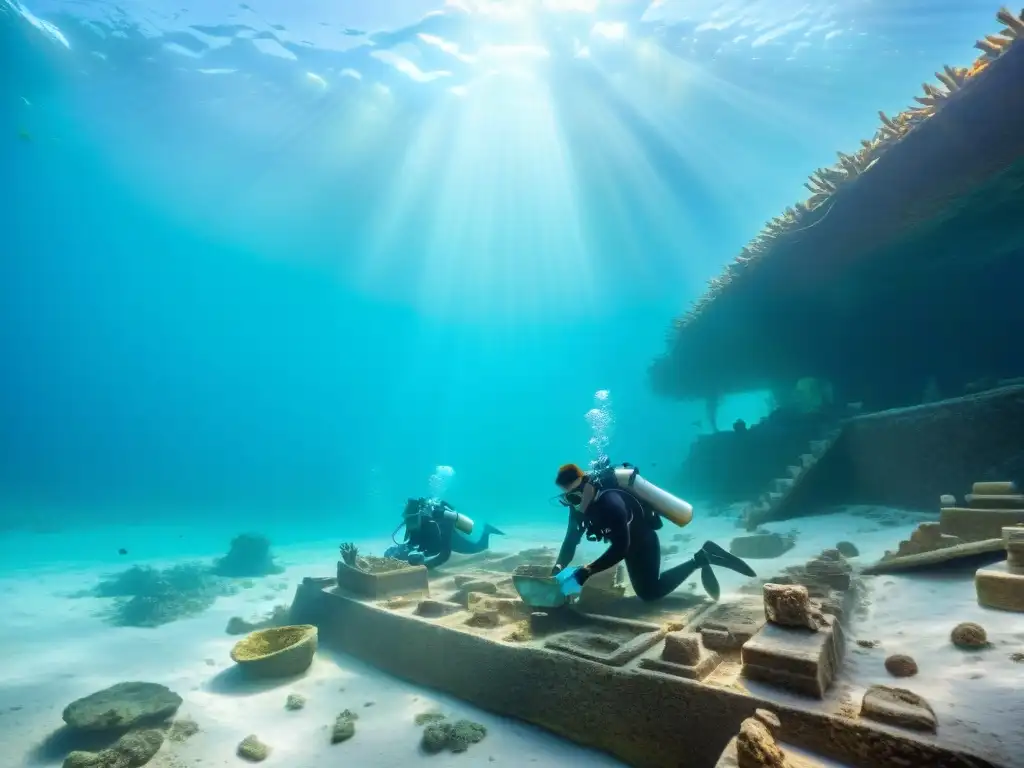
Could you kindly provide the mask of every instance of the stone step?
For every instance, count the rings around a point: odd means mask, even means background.
[[[787,474],[795,480],[797,478],[801,475],[803,471],[803,467],[795,465],[787,466]]]
[[[811,451],[814,455],[819,456],[825,452],[830,445],[830,441],[826,440],[812,440],[809,445]]]
[[[968,506],[973,508],[994,509],[1024,509],[1024,494],[987,495],[973,494],[967,494],[965,500]]]
[[[767,495],[769,501],[773,506],[784,498],[784,494],[776,492],[769,492]]]
[[[802,465],[805,469],[811,467],[815,463],[816,459],[814,455],[809,453],[804,453],[799,458]]]
[[[791,490],[794,484],[794,479],[786,477],[788,478],[777,478],[772,481],[772,487],[774,491],[779,493],[784,494]]]
[[[1012,495],[1017,493],[1017,489],[1014,481],[989,481],[987,482],[977,482],[973,484],[972,491],[973,495]]]
[[[975,509],[954,507],[940,509],[940,528],[942,533],[958,537],[968,542],[1002,538],[1002,528],[1024,523],[1024,510],[986,509]]]

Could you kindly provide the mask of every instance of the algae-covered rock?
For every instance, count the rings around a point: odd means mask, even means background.
[[[126,734],[111,747],[98,752],[73,751],[64,759],[63,768],[139,768],[149,762],[159,750],[163,742],[163,734],[158,730],[144,730]]]
[[[249,735],[239,743],[236,752],[239,757],[251,762],[260,762],[264,760],[269,756],[270,748],[262,742],[254,735]]]
[[[177,742],[183,742],[192,736],[199,732],[200,728],[196,722],[190,718],[184,717],[173,722],[167,734],[168,741]]]
[[[168,719],[176,713],[182,702],[181,697],[163,685],[144,682],[122,682],[73,702],[64,709],[62,716],[65,723],[74,730],[95,732],[126,730],[143,725],[157,723]]]
[[[460,720],[453,723],[442,721],[431,723],[425,728],[422,736],[421,745],[424,751],[430,754],[436,754],[446,749],[456,753],[464,752],[472,745],[478,743],[484,739],[487,734],[486,728],[482,725],[468,720]]]
[[[963,622],[954,627],[951,633],[951,642],[957,647],[962,649],[975,650],[986,648],[989,644],[987,638],[986,630],[980,625],[972,622]]]
[[[337,744],[349,740],[354,736],[356,731],[355,724],[359,715],[347,709],[338,715],[332,727],[331,738],[331,744]]]
[[[228,553],[215,562],[213,572],[221,576],[236,578],[259,577],[282,573],[284,569],[275,563],[270,548],[270,541],[263,534],[247,533],[236,536],[231,542]]]
[[[417,713],[414,718],[414,721],[417,726],[422,726],[440,722],[446,719],[445,715],[436,711],[425,712]]]
[[[306,698],[299,694],[293,693],[288,695],[285,705],[285,708],[290,711],[295,711],[303,709],[306,703]]]

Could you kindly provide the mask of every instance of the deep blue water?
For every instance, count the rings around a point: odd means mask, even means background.
[[[993,31],[994,3],[977,2],[689,2],[444,3],[440,0],[168,4],[1,0],[0,16],[0,516],[47,529],[131,522],[268,529],[285,513],[314,533],[389,531],[406,497],[424,495],[437,464],[456,470],[447,497],[475,517],[503,524],[549,519],[554,470],[565,461],[585,461],[594,392],[611,390],[614,419],[611,455],[648,467],[647,476],[685,495],[673,477],[704,416],[704,404],[660,402],[648,390],[646,366],[662,349],[668,324],[768,218],[799,199],[805,175],[875,132],[877,109],[898,112],[943,63],[968,64],[974,39]],[[718,423],[762,415],[765,397],[756,392],[723,406]]]

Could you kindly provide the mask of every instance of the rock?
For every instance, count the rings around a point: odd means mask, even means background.
[[[492,628],[500,626],[501,622],[501,614],[495,608],[490,610],[475,610],[465,622],[466,625],[481,628]]]
[[[431,599],[424,599],[418,603],[415,612],[416,615],[427,618],[438,618],[465,610],[464,606],[455,602],[443,601]]]
[[[984,628],[976,623],[968,622],[963,622],[954,627],[951,633],[951,641],[956,647],[967,650],[975,650],[988,647],[987,634]]]
[[[122,682],[73,702],[64,709],[62,718],[70,728],[81,731],[115,731],[126,730],[148,724],[154,724],[167,720],[176,713],[182,702],[181,697],[163,685],[143,682]]]
[[[250,762],[260,762],[264,760],[269,756],[270,748],[259,740],[256,735],[249,735],[240,742],[237,748],[236,752],[239,757]]]
[[[193,720],[186,717],[173,722],[167,734],[168,740],[179,743],[185,741],[192,736],[199,732],[199,725]]]
[[[141,730],[124,735],[111,747],[96,753],[81,751],[73,751],[65,758],[62,768],[138,768],[149,762],[162,746],[164,735],[158,730]]]
[[[846,558],[851,558],[859,556],[859,550],[852,542],[842,541],[836,545],[836,550],[842,554]]]
[[[736,744],[737,752],[737,763],[740,768],[785,768],[787,764],[785,756],[766,725],[757,718],[747,718],[741,725]]]
[[[730,545],[730,553],[738,557],[746,559],[764,559],[777,558],[794,547],[794,541],[791,537],[773,533],[755,533],[751,535],[737,537],[733,539]]]
[[[808,591],[806,587],[798,585],[784,585],[767,583],[763,587],[765,614],[769,622],[786,627],[801,627],[817,631],[821,625],[811,608]]]
[[[338,715],[332,727],[331,738],[331,744],[337,744],[349,740],[354,736],[356,730],[355,725],[358,715],[347,709]]]
[[[891,725],[909,729],[934,733],[938,727],[934,712],[928,703],[920,696],[906,689],[877,685],[873,685],[866,691],[862,702],[861,713],[862,717]]]
[[[287,696],[285,708],[290,711],[295,711],[303,709],[306,703],[306,698],[300,694],[292,693]]]
[[[765,725],[773,738],[777,738],[781,727],[781,722],[778,716],[774,713],[765,709],[760,708],[755,710],[754,717]]]
[[[460,587],[460,592],[467,594],[471,593],[496,594],[498,590],[496,585],[492,582],[480,579],[465,582]]]
[[[460,720],[454,723],[450,723],[443,721],[430,724],[424,730],[421,742],[422,749],[429,754],[436,754],[446,749],[456,753],[465,752],[470,746],[483,740],[487,734],[486,728],[482,725],[468,720]]]
[[[231,541],[228,553],[217,560],[212,571],[219,575],[233,578],[258,577],[282,573],[284,569],[275,563],[270,550],[270,541],[260,534],[248,533],[237,536]]]
[[[888,657],[884,663],[885,668],[892,676],[901,678],[915,676],[919,670],[915,660],[911,656],[900,654],[895,654]]]
[[[860,647],[868,649],[872,649],[879,646],[880,642],[876,640],[864,639],[857,639],[856,644]]]
[[[428,712],[418,713],[414,716],[414,721],[417,726],[422,726],[442,721],[446,719],[445,715],[439,712],[433,711]]]

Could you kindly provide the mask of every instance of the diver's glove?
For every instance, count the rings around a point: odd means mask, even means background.
[[[554,577],[562,594],[569,602],[573,602],[579,598],[582,588],[580,573],[583,569],[578,568],[564,569],[557,573]]]
[[[423,565],[425,562],[425,556],[420,550],[413,550],[408,553],[407,560],[409,564],[414,566]]]

